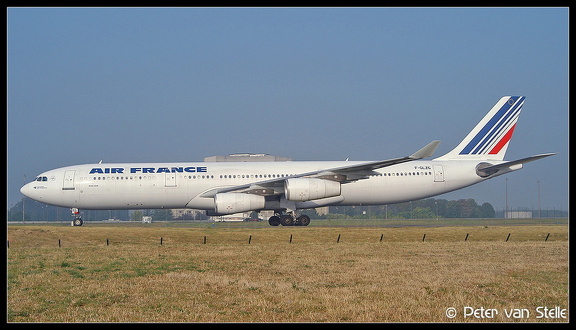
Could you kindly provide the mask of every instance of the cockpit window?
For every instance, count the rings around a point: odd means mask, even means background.
[[[48,181],[47,177],[45,176],[40,176],[38,177],[37,177],[35,181],[40,181],[38,182],[44,181]]]

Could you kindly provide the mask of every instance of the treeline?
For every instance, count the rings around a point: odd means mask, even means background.
[[[490,203],[485,203],[478,205],[474,199],[463,199],[457,200],[435,199],[432,198],[397,204],[372,206],[332,206],[329,210],[329,214],[323,216],[327,218],[333,217],[339,215],[345,218],[360,219],[378,218],[413,219],[438,218],[494,218],[496,213],[493,207]]]
[[[432,198],[409,202],[396,204],[372,206],[330,206],[328,214],[319,213],[314,209],[301,211],[315,219],[404,219],[449,218],[488,218],[503,217],[503,211],[496,212],[490,203],[477,204],[474,199],[464,199],[456,200],[436,199]],[[190,213],[174,218],[171,211],[166,209],[140,210],[135,211],[123,210],[82,210],[84,221],[113,219],[124,220],[141,221],[142,216],[152,216],[153,220],[159,221],[174,220],[203,220],[208,219],[204,212]],[[8,221],[72,221],[70,209],[46,205],[29,199],[23,199],[8,210]],[[545,209],[541,211],[541,217],[567,217],[568,212],[560,210],[549,210]],[[533,212],[533,217],[538,217],[538,211]]]

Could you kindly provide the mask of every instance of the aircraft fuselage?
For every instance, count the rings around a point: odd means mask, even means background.
[[[88,164],[65,167],[45,172],[37,177],[42,179],[25,184],[21,191],[26,195],[47,204],[64,207],[87,209],[143,209],[166,208],[188,208],[208,210],[214,209],[214,199],[200,196],[209,189],[243,185],[270,179],[288,177],[299,174],[329,168],[358,164],[363,162],[295,161],[291,162],[191,163],[148,163]],[[300,201],[296,203],[297,209],[332,205],[379,205],[396,203],[429,197],[455,190],[480,182],[486,179],[477,175],[475,168],[481,161],[413,161],[376,170],[374,174],[360,180],[341,185],[341,195],[310,201]],[[278,201],[271,199],[266,202],[266,209],[281,209]]]

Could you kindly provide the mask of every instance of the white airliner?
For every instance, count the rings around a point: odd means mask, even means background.
[[[250,211],[273,210],[276,214],[268,219],[271,226],[309,225],[310,219],[307,215],[296,216],[297,210],[333,205],[382,205],[416,200],[454,191],[521,168],[522,164],[556,154],[547,153],[512,161],[503,160],[525,99],[523,96],[506,96],[501,98],[456,148],[442,156],[431,160],[420,160],[432,156],[441,141],[433,141],[410,156],[378,161],[297,161],[275,162],[232,162],[87,164],[63,167],[42,173],[33,181],[23,186],[20,191],[29,198],[51,205],[70,208],[75,217],[73,224],[79,226],[83,223],[78,209],[131,209],[186,208],[206,210],[207,215],[222,215]]]

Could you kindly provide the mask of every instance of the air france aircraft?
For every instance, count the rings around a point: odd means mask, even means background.
[[[73,225],[79,226],[83,223],[79,209],[138,209],[181,208],[202,209],[210,216],[231,214],[250,211],[274,210],[274,215],[267,220],[271,226],[307,226],[311,219],[305,215],[297,215],[297,210],[335,205],[382,205],[422,199],[460,189],[522,168],[523,164],[556,154],[547,153],[511,161],[503,160],[525,100],[525,96],[505,96],[500,99],[487,114],[455,148],[446,154],[431,160],[422,160],[432,156],[441,141],[434,141],[409,156],[377,161],[297,161],[275,162],[209,162],[187,163],[140,163],[88,164],[63,167],[42,173],[33,181],[23,186],[20,191],[29,198],[47,204],[70,208],[74,217]]]

